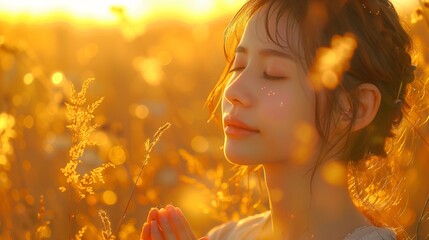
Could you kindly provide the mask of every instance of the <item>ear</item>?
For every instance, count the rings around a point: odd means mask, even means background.
[[[381,100],[381,94],[379,90],[375,85],[368,83],[364,83],[358,86],[359,104],[355,120],[352,127],[351,131],[356,131],[361,129],[369,125],[374,119],[378,112]]]

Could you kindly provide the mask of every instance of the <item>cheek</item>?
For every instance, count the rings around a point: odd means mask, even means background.
[[[290,91],[281,90],[277,90],[268,88],[263,88],[259,97],[260,101],[259,115],[264,119],[264,124],[270,126],[274,126],[283,128],[287,125],[290,125],[290,123],[296,116],[297,118],[296,111],[300,108],[296,106],[297,101],[296,97],[294,93]]]
[[[300,91],[271,91],[267,89],[261,97],[261,106],[259,114],[263,120],[264,136],[268,148],[269,145],[270,153],[274,159],[282,159],[286,158],[293,159],[308,159],[309,150],[315,146],[316,134],[314,119],[314,107],[309,99]]]
[[[294,126],[298,120],[295,113],[294,100],[293,96],[289,93],[284,91],[277,91],[268,89],[261,95],[259,105],[260,103],[259,114],[261,127],[265,137],[268,141],[269,145],[276,146],[277,150],[282,148],[277,145],[283,144],[285,138],[290,140]]]
[[[283,121],[289,116],[291,111],[293,111],[293,97],[290,92],[284,91],[271,89],[266,87],[262,87],[260,95],[260,114],[266,121],[270,122]]]
[[[294,121],[302,121],[309,124],[314,124],[315,105],[314,100],[310,95],[312,93],[307,93],[301,86],[294,84],[289,84],[280,88],[261,87],[260,96],[259,94],[260,113],[266,120],[279,121],[287,123],[290,123]]]

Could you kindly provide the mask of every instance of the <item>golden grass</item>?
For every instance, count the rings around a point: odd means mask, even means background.
[[[80,159],[84,153],[85,149],[90,146],[95,146],[98,144],[90,140],[90,136],[99,125],[93,123],[94,116],[93,113],[96,108],[100,105],[104,98],[101,98],[91,104],[87,104],[86,93],[90,82],[94,79],[88,79],[83,83],[81,92],[77,92],[71,83],[71,96],[68,104],[66,102],[67,112],[67,118],[70,123],[67,127],[72,132],[72,145],[69,152],[69,160],[64,168],[61,168],[61,171],[64,175],[68,184],[74,188],[81,199],[84,199],[88,194],[92,194],[94,193],[92,185],[98,182],[104,183],[103,175],[103,171],[109,167],[114,167],[114,164],[110,163],[104,163],[100,166],[83,175],[77,173],[77,168],[81,161]],[[59,188],[63,193],[68,189],[63,186]]]
[[[101,209],[102,210],[99,210],[98,214],[102,222],[103,226],[102,231],[101,229],[103,239],[105,240],[109,240],[113,236],[112,234],[111,223],[109,217],[107,216],[107,212]]]
[[[194,223],[209,221],[214,224],[239,218],[245,216],[267,210],[264,188],[260,169],[232,169],[238,173],[233,177],[221,160],[213,165],[214,153],[197,154],[184,148],[190,144],[183,139],[191,138],[194,130],[204,133],[205,128],[190,127],[192,131],[184,129],[179,136],[175,135],[167,141],[176,147],[153,157],[155,161],[149,162],[151,153],[162,134],[171,126],[167,123],[157,131],[152,138],[145,141],[139,138],[123,140],[117,123],[112,123],[106,120],[111,128],[99,129],[96,121],[95,112],[104,99],[88,102],[89,94],[87,90],[92,80],[88,79],[83,83],[82,90],[77,92],[72,84],[71,96],[66,106],[69,123],[67,127],[72,135],[72,145],[65,158],[67,162],[65,166],[55,166],[55,171],[60,173],[56,183],[66,182],[60,189],[68,193],[68,205],[62,202],[59,204],[63,209],[54,206],[55,202],[64,200],[45,189],[41,181],[39,189],[27,189],[22,176],[16,173],[26,168],[31,170],[22,174],[29,174],[36,169],[39,159],[25,159],[18,153],[25,150],[25,142],[32,143],[23,137],[23,132],[28,131],[22,124],[24,105],[17,105],[20,99],[10,99],[10,106],[0,105],[0,212],[0,238],[5,239],[33,238],[38,239],[50,239],[58,232],[62,232],[62,237],[71,239],[130,239],[138,235],[141,223],[146,216],[145,208],[166,203],[177,204],[177,199],[165,194],[162,188],[170,189],[159,183],[159,174],[166,167],[172,167],[178,176],[178,182],[171,189],[187,187],[194,189],[204,196],[202,204],[194,206],[199,208],[200,212]],[[30,68],[20,71],[22,76],[31,73],[34,78],[34,83],[17,89],[24,92],[32,90],[36,82],[41,85],[49,99],[54,99],[58,94],[58,86],[52,85],[47,73],[52,71],[43,69],[43,64],[38,63],[30,48],[6,43],[5,38],[0,36],[1,67],[10,64],[11,59],[16,59],[16,65],[21,61]],[[78,170],[82,163],[82,155],[97,144],[88,138],[95,133],[102,133],[109,138],[108,144],[120,144],[130,156],[123,165],[117,165],[116,169],[109,169],[112,163],[106,163],[85,173]],[[427,205],[422,206],[414,204],[411,212],[406,223],[411,239],[424,239],[427,232],[428,220]],[[360,189],[362,196],[374,191],[379,195],[372,195],[363,201],[385,204],[397,204],[397,201],[384,202],[380,201],[385,193],[373,187],[389,184],[389,177],[381,176],[383,180],[374,185]],[[418,24],[428,20],[427,15],[429,9],[426,1],[421,0],[421,7],[414,12],[413,24]],[[116,205],[106,206],[101,198],[103,187],[119,196]],[[54,133],[58,135],[63,133],[47,128],[36,128],[36,124],[42,121],[34,114],[35,127],[29,130],[38,130],[42,136]],[[415,59],[423,75],[428,74],[427,60],[421,56]],[[329,71],[324,79],[319,79],[322,84],[337,84]],[[69,221],[55,225],[62,220],[60,210],[69,212]],[[129,143],[135,141],[145,143],[136,147],[145,154],[140,155]],[[49,111],[30,105],[38,115],[46,115]],[[418,47],[426,47],[425,39],[415,39]],[[335,73],[340,75],[347,65],[337,65]],[[79,227],[72,226],[79,216],[85,220]],[[2,99],[7,88],[0,81],[0,91]],[[154,117],[155,120],[149,120],[142,129],[146,130],[152,121],[162,121]],[[100,145],[99,159],[108,159],[102,151]],[[172,101],[182,98],[169,93]],[[419,222],[417,232],[409,228]],[[35,101],[43,102],[43,97],[36,95]],[[419,186],[419,183],[407,183],[407,186]],[[122,190],[132,188],[129,195]],[[130,196],[122,202],[121,195]],[[127,203],[123,210],[118,205]],[[143,135],[146,133],[137,131],[136,135]],[[203,233],[207,228],[196,229]],[[40,196],[39,206],[35,199]],[[167,77],[173,73],[165,72]],[[121,182],[115,178],[126,179]],[[60,120],[56,127],[63,124]],[[186,51],[186,56],[193,54]],[[117,223],[113,229],[112,222]],[[174,51],[171,56],[177,57]],[[159,84],[170,84],[166,81]],[[139,158],[138,163],[132,161]],[[177,107],[171,103],[171,108]],[[64,114],[58,110],[58,115]],[[31,116],[32,112],[24,114]],[[14,167],[16,172],[10,172]],[[423,120],[417,127],[421,127]]]

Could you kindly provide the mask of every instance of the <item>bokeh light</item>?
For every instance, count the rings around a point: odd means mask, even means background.
[[[136,105],[134,108],[134,112],[135,116],[139,118],[140,119],[144,119],[148,117],[150,112],[148,107],[144,105]]]
[[[34,123],[34,118],[30,115],[29,115],[25,117],[23,121],[23,125],[27,128],[29,129],[33,127]]]
[[[331,162],[324,165],[321,171],[323,177],[326,182],[332,185],[337,186],[341,186],[346,184],[347,180],[347,167],[343,164],[337,161],[333,161],[335,162]]]
[[[34,78],[33,74],[29,73],[28,73],[24,76],[23,80],[26,85],[28,85],[32,83],[34,79]]]
[[[317,136],[316,131],[313,126],[310,125],[306,123],[300,123],[299,125],[294,128],[294,133],[295,137],[294,139],[296,142],[296,146],[293,150],[293,160],[298,164],[305,164],[308,162],[304,162],[309,159],[310,153],[310,149],[312,149],[315,144],[317,140]]]
[[[64,77],[63,73],[59,72],[55,72],[52,76],[51,78],[52,82],[54,85],[58,85],[63,81]]]
[[[109,154],[109,160],[116,165],[120,165],[124,163],[126,159],[126,154],[125,149],[121,146],[114,146],[114,147],[110,149]]]
[[[103,192],[102,197],[103,201],[108,205],[114,205],[117,201],[117,196],[115,192],[110,190],[108,190]]]
[[[191,147],[192,147],[194,151],[201,153],[207,151],[209,147],[209,142],[205,137],[201,136],[195,136],[191,141]]]

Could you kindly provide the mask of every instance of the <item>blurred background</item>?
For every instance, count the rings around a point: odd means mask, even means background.
[[[73,237],[82,227],[87,226],[83,239],[103,239],[102,230],[107,228],[99,216],[99,209],[106,210],[112,229],[120,239],[137,239],[150,207],[161,207],[171,203],[182,208],[198,236],[202,236],[212,227],[222,222],[267,209],[264,189],[259,188],[258,172],[251,174],[243,180],[231,180],[236,170],[224,160],[221,147],[223,140],[222,131],[216,121],[207,122],[210,116],[203,103],[221,73],[225,62],[223,54],[223,32],[229,20],[245,0],[60,0],[52,1],[0,0],[0,232],[0,239],[64,239]],[[94,183],[94,194],[79,199],[72,188],[63,193],[58,188],[67,185],[65,175],[60,171],[70,160],[68,152],[72,144],[70,131],[66,128],[67,124],[65,103],[70,97],[70,81],[78,91],[87,78],[94,78],[86,94],[88,105],[104,96],[104,100],[94,113],[94,122],[100,125],[91,136],[100,145],[86,149],[77,170],[82,175],[106,162],[112,162],[116,168],[107,168],[103,174],[105,183]],[[403,224],[412,238],[423,206],[429,192],[429,185],[425,174],[429,174],[428,147],[418,144],[416,158],[404,171],[409,196],[407,205],[398,221]],[[427,71],[429,21],[423,17],[428,6],[416,0],[396,0],[395,4],[399,10],[421,52],[418,59],[423,72]],[[155,147],[148,165],[144,167],[141,178],[137,180],[146,153],[144,143],[166,122],[172,123]],[[118,226],[131,192],[136,181],[136,188],[123,222]],[[429,223],[421,225],[427,235]]]

